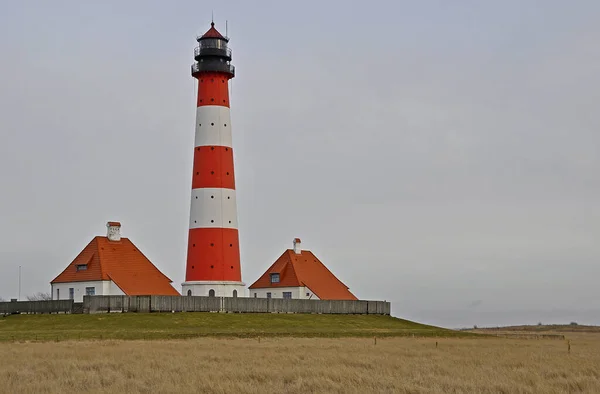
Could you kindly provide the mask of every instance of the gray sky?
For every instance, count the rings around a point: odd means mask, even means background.
[[[195,83],[190,74],[195,37],[208,29],[213,8],[217,27],[224,33],[227,18],[236,69],[231,99],[243,277],[249,285],[298,237],[360,298],[390,300],[394,315],[449,327],[544,322],[600,324],[600,144],[598,104],[600,100],[600,4],[596,1],[461,1],[363,2],[351,8],[347,2],[229,1],[216,6],[199,1],[52,1],[2,2],[0,16],[0,219],[0,297],[16,296],[18,266],[23,265],[23,294],[49,290],[49,283],[95,235],[104,235],[106,220],[121,220],[124,233],[178,286],[184,280],[195,116]]]

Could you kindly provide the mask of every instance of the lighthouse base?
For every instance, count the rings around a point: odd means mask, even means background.
[[[205,296],[228,297],[246,297],[246,286],[244,282],[226,281],[191,281],[182,283],[182,296]]]

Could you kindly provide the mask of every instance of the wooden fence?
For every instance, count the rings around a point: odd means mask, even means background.
[[[49,300],[47,301],[24,301],[0,302],[0,314],[4,315],[21,313],[28,314],[60,313],[72,313],[74,304],[73,300]]]
[[[389,315],[391,307],[388,301],[316,300],[251,298],[235,297],[163,296],[84,296],[83,307],[70,300],[34,301],[0,302],[0,315],[18,314],[69,313],[79,313],[138,312],[142,313],[161,312],[222,312],[245,313],[273,313],[336,314],[366,314]]]
[[[170,296],[169,296],[84,296],[83,313],[132,312],[222,312],[249,313],[291,313],[344,314],[368,314],[389,315],[391,306],[389,302],[382,301],[322,300],[279,299],[231,297]]]

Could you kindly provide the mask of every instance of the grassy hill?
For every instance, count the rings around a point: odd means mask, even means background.
[[[416,323],[388,316],[362,315],[267,314],[167,313],[138,314],[132,313],[114,314],[52,315],[14,315],[0,318],[0,341],[91,339],[166,339],[202,337],[210,336],[215,337],[369,337],[409,336],[452,337],[475,335]]]

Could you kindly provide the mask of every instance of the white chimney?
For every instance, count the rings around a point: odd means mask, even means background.
[[[299,238],[295,238],[293,241],[293,249],[296,254],[301,254],[301,241]]]
[[[108,222],[107,225],[107,236],[110,241],[120,241],[121,238],[120,231],[121,224],[118,222]]]

